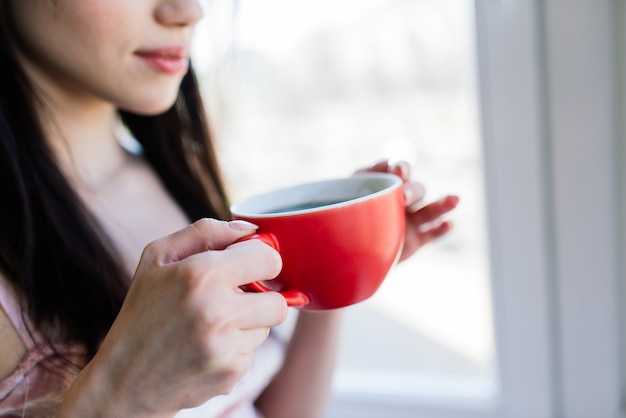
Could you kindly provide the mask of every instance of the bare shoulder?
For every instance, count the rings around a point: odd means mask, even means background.
[[[0,307],[0,379],[1,379],[9,375],[17,366],[25,354],[25,348],[18,334],[9,318],[1,305]],[[7,288],[7,283],[5,278],[0,273],[0,286]]]

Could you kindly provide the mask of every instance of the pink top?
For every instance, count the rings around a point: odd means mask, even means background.
[[[56,350],[78,366],[60,360],[53,355],[53,351],[43,343],[37,335],[30,335],[23,320],[19,306],[11,294],[0,283],[0,305],[4,310],[18,333],[26,349],[26,354],[12,373],[0,381],[0,417],[24,417],[32,418],[53,417],[67,390],[82,367],[86,364],[87,360],[83,350],[77,347],[70,347],[62,345],[55,346]],[[216,397],[197,408],[182,411],[176,416],[182,418],[261,418],[253,406],[253,402],[269,382],[281,365],[284,355],[284,345],[275,338],[268,338],[263,345],[256,350],[253,363],[249,371],[229,395]]]

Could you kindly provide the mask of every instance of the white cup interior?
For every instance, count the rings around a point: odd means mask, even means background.
[[[386,173],[362,173],[350,177],[303,184],[276,190],[261,194],[243,200],[231,206],[231,212],[236,215],[252,218],[257,217],[276,217],[330,209],[341,206],[353,204],[359,201],[374,198],[382,194],[387,193],[400,186],[402,182],[398,176]]]

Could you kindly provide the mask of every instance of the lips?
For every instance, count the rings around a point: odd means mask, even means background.
[[[162,73],[172,75],[186,72],[189,66],[189,57],[188,48],[184,47],[165,47],[161,48],[158,48],[146,50],[139,50],[134,54],[155,70]]]

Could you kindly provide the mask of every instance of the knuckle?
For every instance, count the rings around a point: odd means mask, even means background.
[[[202,340],[199,344],[198,354],[205,364],[210,372],[218,372],[222,373],[230,368],[229,367],[230,359],[232,356],[223,338],[220,338],[219,333],[213,332],[209,332]]]
[[[158,239],[160,240],[155,240],[147,244],[144,248],[142,252],[141,259],[148,260],[152,260],[153,263],[158,264],[159,256],[162,251],[163,243],[162,245],[162,240]]]
[[[159,250],[162,246],[162,239],[157,239],[148,243],[144,249],[144,252],[150,253],[154,253],[159,251]]]
[[[213,310],[205,310],[205,314],[203,316],[204,324],[208,335],[210,339],[215,340],[219,339],[222,335],[226,334],[230,331],[231,325],[231,316],[219,309]]]
[[[176,266],[176,270],[175,274],[178,285],[182,288],[185,295],[192,298],[200,289],[205,278],[205,272],[189,259],[187,262]]]
[[[218,220],[211,218],[201,218],[193,223],[192,226],[197,229],[203,234],[208,234],[216,228],[220,224],[227,222]]]

